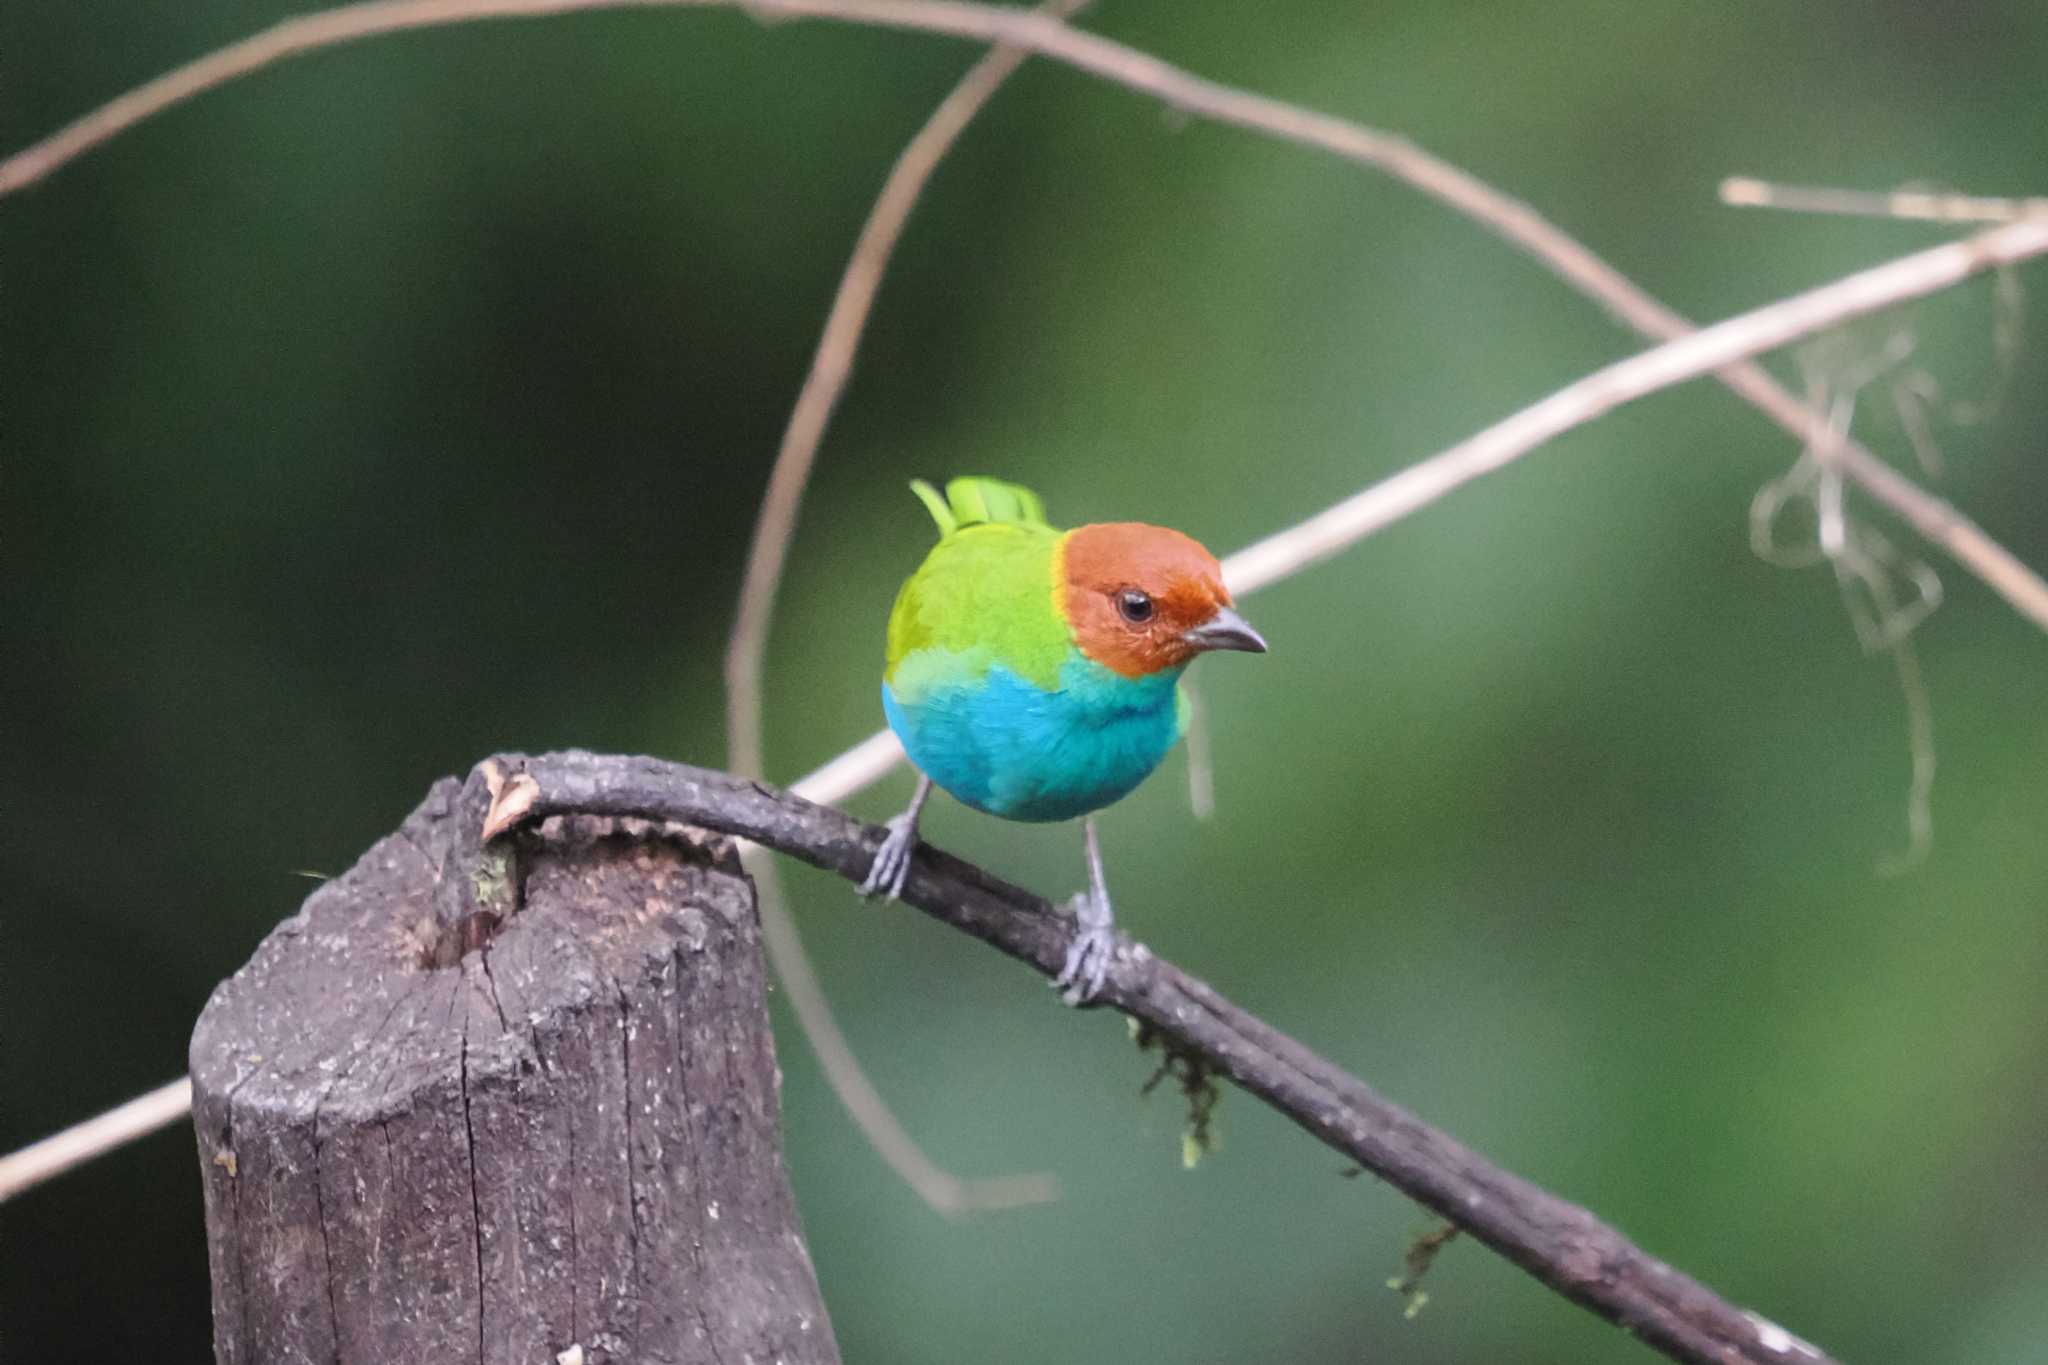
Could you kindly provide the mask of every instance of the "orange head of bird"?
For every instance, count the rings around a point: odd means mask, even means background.
[[[1218,562],[1199,542],[1175,530],[1139,523],[1107,523],[1078,527],[1064,539],[1060,604],[1080,649],[1091,659],[1126,677],[1137,677],[1184,665],[1200,653],[1215,649],[1266,652],[1266,642],[1235,610]]]

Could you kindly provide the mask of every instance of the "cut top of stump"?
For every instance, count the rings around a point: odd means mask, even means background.
[[[586,817],[556,818],[521,839],[517,858],[477,858],[475,778],[438,783],[398,832],[375,844],[346,875],[320,886],[213,995],[191,1039],[195,1121],[206,1188],[218,1355],[224,1363],[281,1359],[545,1361],[577,1348],[585,1361],[838,1361],[782,1166],[777,1067],[768,1026],[753,893],[729,840],[697,831]],[[449,924],[448,905],[477,903],[480,889],[512,913]],[[510,880],[496,888],[449,886],[454,877]]]

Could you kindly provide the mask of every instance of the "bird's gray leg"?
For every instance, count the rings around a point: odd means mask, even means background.
[[[1113,910],[1106,888],[1095,818],[1091,814],[1084,823],[1090,889],[1075,896],[1071,903],[1077,926],[1063,966],[1053,985],[1064,989],[1063,1000],[1070,1005],[1083,1005],[1099,993],[1105,981],[1115,946]]]
[[[915,792],[907,809],[886,822],[888,835],[874,857],[869,874],[859,888],[860,895],[872,898],[879,895],[889,900],[899,899],[909,871],[912,851],[917,842],[917,822],[922,808],[929,796],[933,785],[931,779],[920,774]]]

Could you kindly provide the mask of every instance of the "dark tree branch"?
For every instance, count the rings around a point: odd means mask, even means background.
[[[1564,1296],[1632,1333],[1672,1360],[1718,1365],[1832,1365],[1824,1353],[1655,1259],[1590,1213],[1494,1165],[1137,943],[1122,939],[1099,1002],[1140,1020],[1394,1187],[1494,1249]],[[760,783],[656,759],[571,752],[496,760],[510,776],[494,830],[552,815],[587,813],[674,821],[744,837],[855,881],[864,877],[884,831]],[[921,845],[904,892],[905,901],[1051,977],[1063,963],[1069,927],[1044,899],[938,850]]]

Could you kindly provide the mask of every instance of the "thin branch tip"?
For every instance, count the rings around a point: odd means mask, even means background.
[[[1765,202],[1767,188],[1762,181],[1749,177],[1731,176],[1724,179],[1718,187],[1718,194],[1722,204],[1738,207],[1758,206]]]
[[[1803,213],[1957,224],[2007,223],[2048,210],[2048,197],[2019,198],[1976,196],[1929,188],[1907,187],[1891,191],[1874,192],[1840,188],[1777,184],[1753,177],[1737,176],[1726,178],[1719,187],[1720,202],[1732,207],[1761,208]]]

